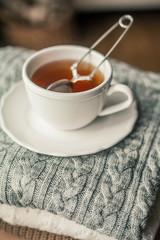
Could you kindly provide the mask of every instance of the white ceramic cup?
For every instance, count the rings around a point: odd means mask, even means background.
[[[27,92],[28,98],[33,109],[47,124],[51,124],[55,128],[65,130],[74,130],[85,126],[92,122],[97,116],[103,116],[117,112],[125,109],[131,106],[134,99],[132,92],[126,85],[120,84],[111,85],[112,75],[112,68],[109,61],[107,60],[101,65],[100,70],[104,76],[104,80],[101,84],[94,88],[90,90],[82,92],[74,93],[63,93],[50,91],[40,87],[31,81],[31,77],[36,70],[43,65],[49,62],[64,59],[72,59],[79,60],[89,49],[81,46],[69,45],[60,45],[51,47],[38,51],[28,58],[24,64],[22,72],[25,86]],[[127,99],[123,102],[103,109],[107,96],[116,92],[121,92],[126,95]],[[85,62],[89,62],[96,67],[102,60],[104,56],[96,51],[92,51],[85,59]]]

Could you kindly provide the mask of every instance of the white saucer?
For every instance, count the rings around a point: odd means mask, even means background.
[[[73,131],[63,131],[57,130],[40,119],[32,109],[30,104],[27,98],[23,82],[20,82],[12,87],[8,93],[2,98],[1,105],[1,113],[0,117],[2,129],[17,143],[29,149],[39,153],[57,156],[74,156],[94,153],[111,147],[127,136],[132,131],[138,115],[137,111],[136,102],[128,109],[112,115],[104,117],[99,117],[89,125],[83,128]],[[111,98],[110,97],[110,102],[121,101],[122,97],[117,95]]]

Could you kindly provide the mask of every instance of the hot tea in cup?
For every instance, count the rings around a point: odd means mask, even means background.
[[[62,79],[66,79],[71,80],[73,76],[72,75],[71,67],[75,62],[77,60],[60,60],[58,61],[53,61],[46,64],[37,69],[33,74],[31,78],[32,81],[39,86],[47,89],[50,84],[60,80]],[[98,70],[97,70],[94,75],[90,81],[84,80],[78,81],[72,84],[72,87],[69,88],[70,91],[68,91],[68,87],[66,90],[66,85],[65,81],[59,86],[57,88],[53,89],[58,92],[74,92],[72,93],[86,91],[96,87],[102,83],[104,79],[104,77],[102,73]],[[94,66],[89,63],[85,62],[80,63],[77,70],[79,75],[84,76],[88,76],[94,70]]]
[[[94,84],[88,87],[89,89],[83,86],[83,89],[78,88],[78,90],[70,93],[58,92],[52,91],[45,89],[45,85],[49,83],[46,76],[51,74],[47,71],[49,65],[50,72],[54,71],[54,77],[51,73],[55,81],[57,79],[56,74],[58,73],[58,78],[62,78],[61,73],[64,74],[64,78],[71,78],[70,73],[69,66],[73,61],[81,58],[88,50],[88,48],[72,45],[63,45],[61,46],[55,46],[41,50],[33,54],[23,65],[23,79],[28,98],[33,109],[41,119],[55,128],[65,130],[74,130],[85,126],[93,121],[98,116],[103,116],[115,113],[130,107],[134,99],[132,92],[129,87],[122,84],[111,85],[112,75],[112,68],[109,61],[105,60],[99,69],[96,76],[93,80]],[[86,67],[95,68],[104,58],[104,56],[98,52],[93,50],[86,58],[80,71],[83,71]],[[107,100],[107,96],[117,92],[121,92],[126,96],[126,100],[113,106],[103,108]],[[66,64],[66,70],[62,69]],[[45,76],[42,75],[45,71]]]
[[[23,69],[23,77],[29,101],[34,110],[46,123],[51,125],[56,128],[66,130],[74,130],[85,126],[94,120],[98,116],[104,116],[110,114],[112,114],[130,107],[134,98],[131,90],[126,86],[121,84],[111,85],[112,75],[112,68],[108,59],[109,55],[115,48],[132,25],[134,19],[129,15],[124,15],[94,43],[88,48],[72,45],[56,46],[39,51],[31,56],[24,64]],[[110,49],[105,56],[94,50],[97,45],[117,27],[121,27],[124,31],[122,33]],[[126,100],[113,106],[103,108],[107,99],[107,96],[117,92],[121,92],[126,96]]]

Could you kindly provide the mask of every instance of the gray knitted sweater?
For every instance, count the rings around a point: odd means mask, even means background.
[[[111,148],[100,152],[96,154],[74,157],[57,157],[38,154],[22,147],[13,141],[0,129],[0,203],[22,207],[29,207],[33,208],[44,209],[54,214],[59,215],[102,233],[120,240],[132,240],[141,239],[143,229],[145,228],[151,208],[153,207],[159,186],[160,172],[160,75],[140,71],[122,63],[118,63],[112,60],[114,72],[114,79],[118,82],[126,84],[134,91],[138,104],[139,117],[132,133],[118,144]],[[23,62],[31,53],[30,50],[10,47],[0,48],[0,97],[16,82],[21,81],[21,70]]]

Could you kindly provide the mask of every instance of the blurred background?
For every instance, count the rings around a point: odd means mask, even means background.
[[[134,18],[134,23],[130,30],[114,52],[112,53],[111,57],[135,66],[141,69],[156,72],[160,72],[160,0],[129,0],[131,1],[125,0],[16,0],[12,1],[8,0],[0,0],[0,46],[4,46],[8,45],[17,46],[38,50],[42,48],[59,44],[78,44],[86,46],[90,46],[93,42],[113,24],[117,21],[120,16],[126,14],[131,14]],[[118,36],[116,31],[104,41],[97,49],[102,53],[105,54]]]

